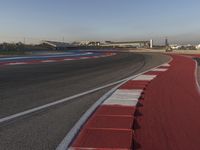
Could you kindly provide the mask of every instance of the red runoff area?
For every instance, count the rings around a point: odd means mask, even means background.
[[[139,117],[136,117],[138,127],[135,131],[135,149],[148,150],[199,150],[200,148],[200,96],[198,87],[197,87],[195,75],[196,64],[191,58],[187,58],[182,56],[174,55],[169,70],[162,74],[150,83],[146,89],[143,103],[143,107],[138,108],[141,114]]]
[[[135,109],[135,107],[129,107],[110,105],[101,105],[94,114],[88,121],[81,130],[78,136],[72,144],[73,149],[77,150],[86,149],[99,149],[97,150],[104,149],[106,150],[111,149],[120,149],[127,150],[132,148],[133,140],[133,132],[132,128],[133,124],[133,116]]]

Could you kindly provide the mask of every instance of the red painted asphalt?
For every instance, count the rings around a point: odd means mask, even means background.
[[[148,150],[200,150],[200,100],[199,89],[197,88],[195,74],[196,64],[191,58],[187,58],[182,56],[174,55],[173,58],[170,69],[166,72],[162,74],[152,82],[148,86],[146,90],[143,103],[143,107],[137,108],[141,115],[136,117],[137,123],[137,129],[135,129],[135,143],[134,145],[135,149]]]
[[[103,104],[99,107],[89,119],[83,127],[78,135],[73,142],[71,146],[72,148],[77,150],[82,149],[121,149],[128,150],[133,148],[134,134],[133,126],[134,122],[134,117],[136,106],[130,103],[130,106],[126,106],[122,103],[116,104],[111,104],[107,105]],[[145,89],[147,85],[150,81],[132,81],[130,80],[119,88],[119,90],[123,90],[121,92],[124,90],[137,90],[141,89],[141,90]]]
[[[80,149],[92,149],[90,148],[99,149],[131,149],[133,142],[133,132],[132,128],[133,124],[133,116],[135,109],[135,107],[113,106],[108,105],[104,105],[99,108],[96,112],[88,121],[85,125],[72,145],[73,148],[77,150]]]
[[[148,81],[140,82],[142,81],[137,82],[139,81],[128,81],[128,82],[122,85],[119,89],[144,89],[142,90],[146,89],[146,87],[148,83]]]
[[[86,149],[90,148],[99,149],[116,149],[163,150],[200,150],[200,120],[198,117],[200,114],[200,94],[196,79],[196,63],[191,57],[187,57],[175,55],[172,55],[173,60],[168,67],[164,65],[150,71],[140,76],[135,80],[131,80],[119,87],[118,93],[128,91],[142,89],[141,95],[136,105],[129,102],[130,106],[127,106],[120,102],[118,106],[117,101],[115,101],[118,97],[114,96],[110,101],[114,99],[115,105],[111,103],[108,105],[102,104],[94,113],[83,127],[78,135],[73,141],[71,146],[75,149]],[[126,101],[126,96],[121,98]],[[166,68],[165,72],[160,68]],[[150,78],[156,76],[154,80]]]
[[[135,122],[135,118],[138,114],[138,110],[137,112],[136,109],[142,106],[143,98],[145,90],[148,86],[148,84],[161,74],[166,71],[161,71],[157,67],[157,71],[150,71],[142,75],[140,75],[132,80],[130,80],[118,88],[118,90],[111,96],[101,105],[99,107],[82,127],[76,138],[72,141],[71,148],[78,150],[81,149],[103,149],[107,150],[112,149],[129,150],[134,148],[135,139],[134,134],[135,127],[134,122]],[[166,70],[169,68],[166,66]]]

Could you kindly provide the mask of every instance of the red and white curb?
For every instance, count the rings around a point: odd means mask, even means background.
[[[146,89],[151,81],[155,80],[158,76],[165,72],[169,69],[170,65],[168,62],[164,64],[135,76],[128,78],[127,81],[114,88],[105,95],[100,99],[86,112],[63,140],[56,149],[59,150],[63,150],[70,149],[74,150],[85,149],[132,149],[134,146],[134,130],[135,112],[139,104],[142,100]]]
[[[67,61],[80,60],[91,59],[102,58],[116,55],[116,53],[109,53],[99,56],[85,56],[73,58],[59,58],[55,59],[41,60],[36,60],[24,61],[16,62],[18,61],[14,62],[0,62],[0,66],[7,66],[22,65],[34,64],[47,63],[62,62]]]

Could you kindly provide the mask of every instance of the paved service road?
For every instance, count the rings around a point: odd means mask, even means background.
[[[159,54],[144,54],[124,53],[120,53],[114,56],[103,58],[72,61],[55,63],[28,65],[10,66],[5,66],[0,68],[0,118],[2,118],[17,113],[36,107],[83,92],[111,83],[146,70],[151,67],[156,66],[169,60],[169,57]],[[5,124],[0,124],[0,149],[7,150],[30,150],[28,149],[34,150],[55,149],[67,133],[86,110],[99,98],[111,88],[110,87],[80,98],[74,99],[61,105],[56,106],[12,121]]]

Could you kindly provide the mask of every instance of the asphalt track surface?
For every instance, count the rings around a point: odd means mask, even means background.
[[[197,84],[196,77],[196,65],[195,61],[188,57],[173,55],[174,60],[171,62],[171,66],[168,71],[157,78],[150,84],[145,92],[144,98],[143,107],[139,108],[138,111],[137,122],[135,126],[135,149],[148,150],[200,150],[200,122],[199,118],[200,110],[200,90]]]
[[[0,68],[0,118],[1,118],[51,102],[99,87],[106,84],[111,83],[132,75],[137,74],[150,68],[158,65],[167,61],[169,58],[161,54],[144,54],[122,53],[115,56],[104,58],[72,61],[56,63],[41,64],[10,66],[5,66]],[[16,120],[0,125],[0,149],[5,150],[27,150],[31,149],[32,150],[55,149],[67,133],[86,110],[99,98],[112,87],[73,100],[64,104],[53,107],[43,111],[38,112]]]

